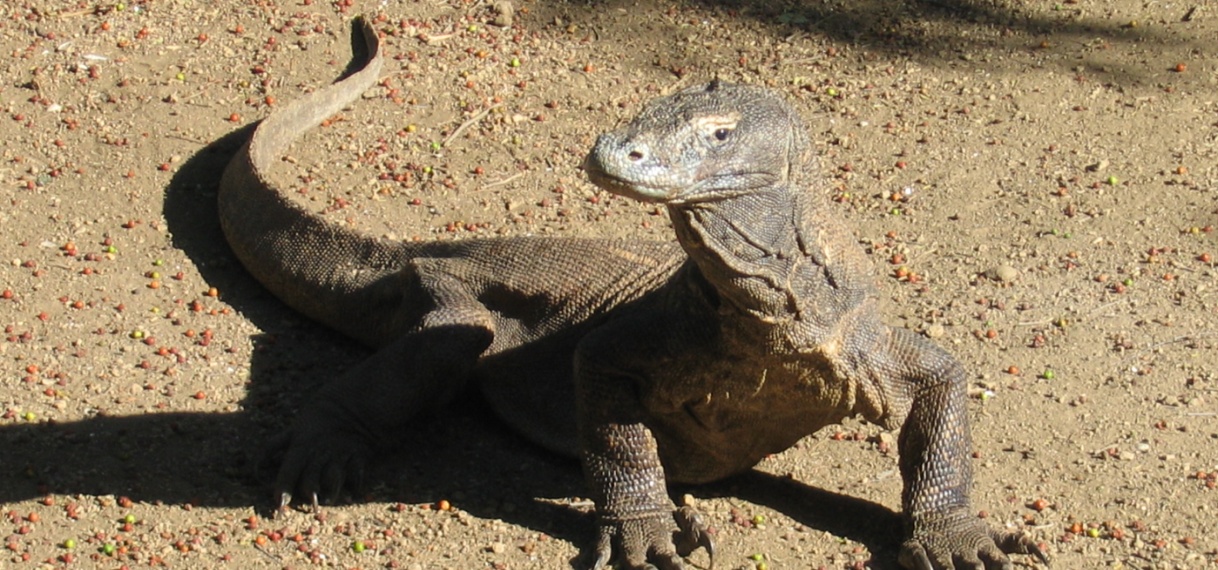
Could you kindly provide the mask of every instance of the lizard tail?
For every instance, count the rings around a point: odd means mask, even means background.
[[[416,252],[411,245],[383,241],[331,223],[293,202],[267,178],[266,171],[297,138],[349,104],[378,80],[382,62],[379,38],[369,22],[361,17],[355,24],[367,47],[367,60],[355,73],[276,110],[256,127],[252,136],[227,166],[218,192],[218,209],[223,232],[237,257],[249,272],[275,295],[297,311],[362,340],[376,332],[360,328],[381,318],[369,320],[364,313],[394,305],[395,300],[384,297],[402,294],[392,285],[393,277]]]

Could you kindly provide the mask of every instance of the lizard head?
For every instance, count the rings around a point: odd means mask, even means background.
[[[717,80],[650,101],[636,118],[621,128],[600,136],[583,165],[593,183],[610,192],[643,201],[676,204],[716,200],[749,193],[751,189],[766,188],[787,183],[809,148],[803,124],[796,111],[774,92],[760,87],[727,83]]]

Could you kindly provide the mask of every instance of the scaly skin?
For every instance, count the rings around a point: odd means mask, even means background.
[[[631,124],[599,139],[586,164],[593,181],[614,193],[667,204],[680,245],[645,241],[521,238],[416,244],[386,242],[335,226],[291,201],[268,173],[293,140],[354,100],[376,81],[381,63],[377,35],[365,21],[356,27],[370,55],[362,70],[277,111],[262,122],[226,170],[218,197],[222,225],[237,257],[276,296],[303,313],[378,350],[369,360],[323,387],[288,430],[268,446],[279,467],[274,489],[284,506],[295,496],[317,501],[359,483],[366,463],[422,408],[438,405],[475,379],[497,413],[527,437],[555,451],[582,457],[598,510],[600,534],[593,567],[684,569],[683,557],[699,547],[714,551],[703,521],[691,508],[675,508],[667,494],[666,481],[705,482],[736,474],[821,427],[852,415],[899,428],[904,511],[910,527],[900,561],[914,569],[1009,568],[1004,551],[1043,555],[1027,537],[993,532],[971,514],[969,441],[962,369],[948,354],[918,336],[880,324],[867,261],[844,228],[819,205],[814,164],[798,116],[774,94],[761,89],[714,83],[655,101]]]

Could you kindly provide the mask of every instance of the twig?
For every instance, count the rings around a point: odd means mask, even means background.
[[[501,180],[483,185],[479,190],[481,191],[490,189],[494,187],[506,184],[512,181],[521,177],[526,173],[523,172],[520,172]]]
[[[441,143],[441,147],[447,147],[451,141],[471,125],[479,121],[496,108],[502,106],[502,103],[497,103],[481,111],[459,126]]]
[[[254,545],[256,550],[262,554],[275,561],[281,563],[282,563],[284,559],[268,551],[261,546],[255,543]]]
[[[1146,348],[1136,351],[1122,359],[1121,364],[1122,369],[1120,373],[1128,373],[1133,369],[1127,365],[1130,361],[1152,353],[1156,350],[1164,346],[1203,339],[1218,336],[1218,333],[1207,332],[1195,334],[1178,336],[1174,338],[1156,343],[1151,345]]]
[[[456,33],[447,33],[449,34],[427,35],[422,39],[429,44],[433,44],[453,37],[459,34]]]
[[[164,136],[167,138],[181,140],[183,141],[201,145],[206,145],[209,141],[204,140],[200,139],[192,138],[182,135],[176,134],[168,134]]]

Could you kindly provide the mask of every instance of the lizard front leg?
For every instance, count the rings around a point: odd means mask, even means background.
[[[320,496],[331,500],[347,488],[359,488],[365,467],[374,454],[394,441],[405,423],[426,408],[441,405],[460,392],[481,354],[493,342],[494,322],[489,312],[446,267],[446,260],[415,259],[402,283],[421,294],[405,296],[424,306],[414,310],[422,315],[415,329],[400,336],[348,372],[325,385],[302,410],[291,428],[271,441],[265,455],[279,464],[274,490],[281,508],[289,504],[293,496],[308,498],[315,508]]]
[[[972,452],[966,406],[965,377],[961,366],[946,352],[902,329],[893,330],[888,356],[900,372],[892,393],[912,396],[909,410],[898,440],[901,472],[905,484],[902,498],[903,512],[909,528],[909,537],[902,546],[899,558],[902,565],[915,570],[1011,569],[1008,553],[1032,554],[1047,564],[1047,558],[1031,538],[1021,533],[1008,533],[992,529],[973,513],[969,498],[972,479]]]
[[[575,367],[583,466],[597,510],[598,538],[592,570],[603,570],[613,561],[630,570],[658,567],[662,570],[681,570],[685,568],[682,557],[698,547],[705,547],[713,555],[713,545],[699,516],[689,507],[676,508],[669,497],[656,439],[645,423],[646,414],[637,395],[636,378],[617,372],[605,362],[606,355],[595,342],[584,342],[577,354]],[[679,550],[673,540],[674,516],[678,527]]]

